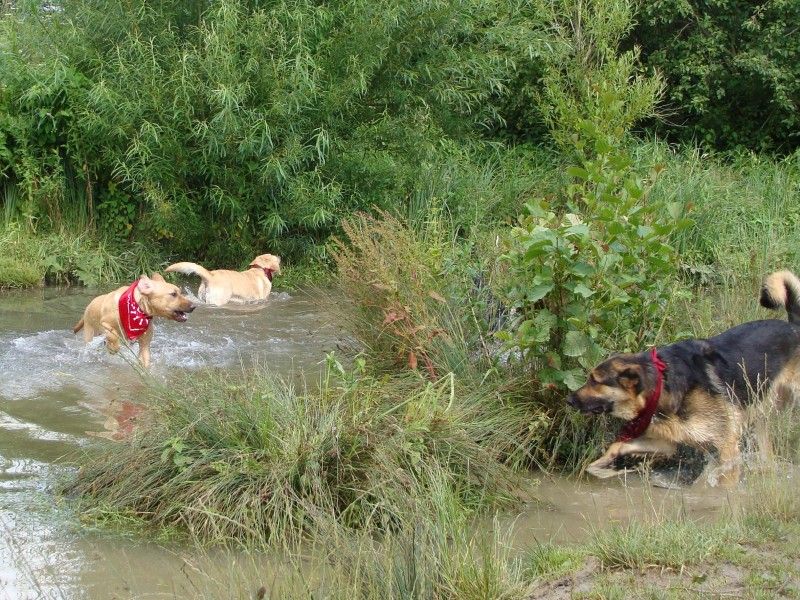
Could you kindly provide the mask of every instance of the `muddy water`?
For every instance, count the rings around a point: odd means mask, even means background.
[[[65,474],[62,458],[89,444],[106,443],[88,432],[103,432],[109,407],[142,386],[140,377],[130,363],[136,359],[130,350],[111,357],[105,350],[100,337],[88,345],[70,331],[90,299],[101,291],[41,289],[33,291],[0,293],[0,598],[78,597],[95,598],[130,597],[178,591],[176,580],[185,579],[186,562],[179,549],[85,532],[66,507],[57,506],[50,490],[56,478]],[[152,375],[165,379],[172,372],[209,366],[237,368],[256,359],[280,372],[317,369],[326,352],[334,350],[338,333],[308,295],[277,293],[266,304],[233,308],[199,307],[185,324],[158,320],[152,348]]]
[[[99,338],[87,345],[70,331],[95,291],[44,289],[0,294],[0,598],[156,598],[195,597],[194,573],[218,573],[219,597],[231,597],[224,578],[233,571],[231,554],[194,555],[190,549],[88,531],[65,505],[58,503],[51,491],[57,478],[70,475],[63,458],[90,444],[110,443],[91,434],[103,430],[111,404],[127,398],[141,383],[130,352],[110,357]],[[152,348],[152,375],[166,379],[174,372],[211,366],[237,368],[256,359],[280,372],[317,369],[327,351],[334,349],[341,334],[310,296],[301,294],[275,294],[265,305],[236,308],[199,307],[185,324],[159,321]],[[688,490],[656,490],[634,478],[629,481],[582,482],[544,477],[535,488],[535,498],[521,514],[506,517],[500,524],[514,527],[517,542],[522,546],[544,541],[576,541],[585,537],[587,529],[661,509],[699,517],[716,514],[728,502],[724,493],[697,484]]]

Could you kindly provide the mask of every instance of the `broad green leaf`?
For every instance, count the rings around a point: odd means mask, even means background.
[[[586,381],[586,375],[584,371],[577,369],[573,369],[562,373],[562,380],[569,390],[573,391],[581,387]]]
[[[568,356],[575,357],[582,355],[588,351],[591,343],[591,341],[585,333],[573,330],[567,333],[565,337],[564,344],[563,353]]]
[[[527,298],[529,302],[533,303],[538,301],[545,297],[554,287],[554,283],[543,283],[538,285],[537,285],[530,289],[527,294]]]

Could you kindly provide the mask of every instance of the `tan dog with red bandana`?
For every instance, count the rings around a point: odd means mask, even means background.
[[[187,313],[194,311],[195,305],[182,294],[177,286],[166,282],[160,274],[156,273],[150,278],[144,275],[129,286],[121,287],[114,291],[94,298],[85,309],[83,317],[72,329],[75,334],[83,329],[84,339],[87,343],[98,335],[105,335],[107,348],[111,354],[118,352],[123,339],[131,342],[137,342],[139,347],[138,359],[146,369],[150,365],[150,345],[153,334],[152,318],[157,316],[184,323],[187,319]]]

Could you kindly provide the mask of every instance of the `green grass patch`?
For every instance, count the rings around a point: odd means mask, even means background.
[[[594,532],[589,546],[590,552],[600,560],[605,567],[613,567],[643,569],[647,567],[659,566],[679,569],[688,565],[696,564],[719,555],[730,538],[728,530],[724,527],[704,526],[700,524],[687,521],[665,521],[650,525],[637,521],[633,521],[625,525],[613,525],[607,529]]]
[[[525,576],[530,579],[553,578],[574,571],[582,565],[586,557],[586,550],[577,546],[569,546],[557,545],[550,542],[534,546],[527,551],[524,562],[525,566]]]
[[[13,256],[0,256],[0,289],[5,288],[20,288],[33,287],[42,284],[44,279],[44,270],[27,260]]]
[[[516,478],[502,462],[519,450],[518,437],[523,415],[499,403],[492,385],[468,389],[449,375],[433,383],[413,375],[379,378],[345,371],[332,359],[317,389],[285,381],[260,368],[240,374],[212,371],[180,377],[168,387],[153,386],[147,406],[149,417],[130,442],[86,459],[79,477],[67,490],[81,497],[84,514],[108,518],[109,511],[141,517],[154,526],[181,529],[201,541],[258,545],[298,538],[332,520],[348,530],[388,531],[405,523],[409,515],[424,514],[433,519],[451,511],[487,509],[513,501]]]
[[[14,222],[0,227],[0,248],[4,254],[0,258],[0,287],[28,287],[44,284],[81,284],[91,286],[130,280],[145,272],[155,271],[162,260],[148,245],[131,242],[124,248],[113,247],[87,233],[74,233],[64,230],[59,232],[35,233]]]

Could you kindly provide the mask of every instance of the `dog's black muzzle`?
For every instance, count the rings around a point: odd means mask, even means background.
[[[612,404],[603,398],[590,397],[590,398],[582,400],[576,393],[571,393],[567,399],[567,404],[583,413],[598,414],[609,413],[612,409]]]

